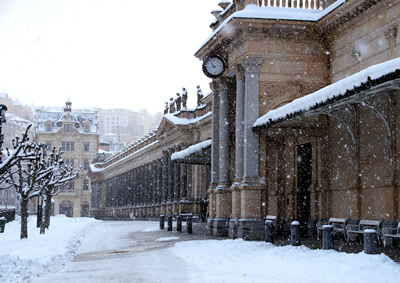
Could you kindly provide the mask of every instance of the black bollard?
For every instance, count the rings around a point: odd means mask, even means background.
[[[168,223],[168,231],[172,231],[172,215],[168,215],[167,221]]]
[[[177,230],[178,232],[182,232],[182,218],[179,214],[177,217]]]
[[[160,221],[159,226],[160,224],[160,230],[163,230],[164,229],[165,215],[160,215]]]
[[[273,234],[272,236],[273,230],[273,221],[271,220],[266,220],[265,223],[265,242],[270,243],[274,242],[273,241]]]
[[[323,237],[323,249],[325,250],[334,249],[333,234],[333,226],[331,225],[323,225],[322,229]]]
[[[374,255],[372,254],[377,254],[377,235],[376,230],[372,229],[367,229],[365,230],[364,231],[364,253]]]
[[[187,220],[187,232],[188,234],[192,234],[192,217],[188,217]]]
[[[291,224],[291,245],[294,246],[300,246],[300,223],[297,221],[293,221]]]

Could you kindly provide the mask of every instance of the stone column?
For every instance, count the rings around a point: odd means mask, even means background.
[[[143,176],[142,178],[143,169],[141,165],[138,169],[138,213],[139,217],[142,217],[143,209],[143,202],[144,204],[143,195]]]
[[[187,181],[187,169],[188,165],[184,163],[180,164],[180,196],[179,213],[186,213],[188,212],[188,208],[187,203],[188,205],[187,194],[187,188],[188,190]]]
[[[152,207],[152,216],[155,216],[157,199],[157,193],[158,183],[157,185],[158,178],[158,174],[157,170],[158,170],[157,164],[157,160],[153,160],[151,168],[152,172],[152,197],[151,201]]]
[[[163,168],[162,159],[158,159],[157,162],[157,182],[156,199],[157,215],[155,216],[162,214],[161,209],[162,196],[163,180]]]
[[[168,190],[168,179],[169,181],[168,174],[168,153],[167,151],[163,151],[162,154],[163,154],[162,161],[162,178],[161,197],[161,214],[165,214],[167,213],[166,209]]]
[[[192,203],[193,201],[193,165],[191,164],[187,164],[187,183],[186,198],[188,201]]]
[[[137,214],[137,208],[139,204],[140,197],[139,192],[140,194],[140,188],[139,179],[138,168],[135,168],[134,171],[134,192],[135,198],[134,202],[136,210],[136,216]]]
[[[242,180],[243,176],[244,166],[244,117],[245,89],[244,70],[241,65],[236,65],[236,109],[235,122],[236,126],[235,133],[235,178],[234,182],[231,187],[232,193],[232,218],[229,224],[229,238],[237,238],[237,231],[238,223],[240,215],[240,205],[241,207],[240,198],[240,184]]]
[[[241,196],[241,218],[238,224],[238,237],[250,240],[264,240],[264,222],[261,218],[261,191],[263,188],[259,181],[259,146],[258,135],[253,132],[252,127],[254,123],[259,116],[259,71],[263,60],[259,58],[245,58],[242,63],[245,74],[244,122],[244,154],[243,158],[244,162],[242,182],[240,186]]]
[[[173,196],[174,194],[173,201],[173,213],[175,214],[179,213],[180,191],[180,187],[181,183],[180,184],[181,177],[180,172],[181,174],[180,166],[181,168],[181,164],[177,162],[174,161],[173,163],[174,173],[174,179]],[[181,149],[181,147],[179,146],[175,146],[175,152],[179,152]]]
[[[187,171],[188,165],[183,163],[183,164],[180,165],[180,173],[181,177],[180,182],[180,197],[181,201],[186,201],[187,199],[187,175],[188,169]]]
[[[207,220],[207,224],[211,235],[213,232],[214,220],[216,215],[215,191],[218,184],[219,174],[219,118],[220,120],[219,107],[220,102],[219,93],[219,87],[217,82],[214,79],[210,86],[212,90],[212,133],[211,156],[211,171],[210,173],[211,177],[209,189],[208,191],[209,195],[209,217]]]
[[[174,173],[173,162],[172,162],[170,157],[174,151],[173,149],[169,149],[168,152],[168,166],[167,164],[168,172],[168,184],[167,203],[167,213],[172,213],[173,196],[174,192]]]
[[[216,80],[219,85],[219,96],[220,100],[219,107],[219,175],[218,186],[215,192],[216,202],[216,217],[214,223],[214,230],[213,234],[217,236],[228,236],[229,221],[232,210],[232,197],[230,187],[230,141],[229,132],[230,128],[229,113],[229,96],[227,83],[224,77]]]

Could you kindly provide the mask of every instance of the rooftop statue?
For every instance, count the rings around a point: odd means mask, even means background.
[[[204,105],[201,103],[201,99],[202,100],[204,96],[200,87],[200,85],[198,85],[196,86],[198,90],[197,91],[197,107]]]
[[[182,88],[182,108],[185,109],[187,108],[187,92],[185,88]]]
[[[175,100],[176,106],[176,111],[180,111],[181,110],[181,106],[182,100],[180,94],[181,93],[176,93],[177,96]]]
[[[173,97],[170,97],[169,108],[169,113],[175,113],[175,103]]]

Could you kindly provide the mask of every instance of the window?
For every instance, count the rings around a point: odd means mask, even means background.
[[[46,126],[46,130],[47,132],[51,132],[52,130],[52,124],[51,123],[47,123]]]
[[[65,151],[74,151],[74,142],[72,141],[62,141],[62,149]]]
[[[74,190],[75,185],[75,181],[70,181],[68,185],[68,189],[70,190]]]
[[[85,159],[84,162],[84,167],[83,165],[84,169],[84,170],[88,170],[89,168],[89,161]]]
[[[70,159],[70,165],[73,169],[74,167],[74,159]]]
[[[84,128],[84,132],[88,133],[89,131],[89,125],[85,125]]]
[[[84,145],[84,151],[89,151],[89,142],[85,142]]]
[[[46,141],[46,150],[52,150],[51,143],[50,141]]]
[[[84,180],[83,183],[83,190],[88,190],[89,188],[89,181],[88,180]]]
[[[71,124],[64,124],[64,132],[72,132],[72,128],[73,128]]]

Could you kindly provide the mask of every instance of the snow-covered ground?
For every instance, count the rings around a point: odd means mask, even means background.
[[[44,235],[39,235],[35,217],[29,217],[29,239],[19,240],[19,220],[6,224],[5,233],[0,234],[0,282],[154,282],[332,282],[393,282],[400,277],[400,266],[385,255],[347,254],[334,251],[311,250],[303,246],[299,247],[286,246],[280,247],[262,242],[251,242],[240,240],[200,240],[179,242],[180,234],[172,232],[166,237],[161,235],[157,222],[136,221],[112,222],[99,221],[87,218],[67,218],[63,216],[52,217],[50,230]],[[132,247],[139,244],[135,241],[132,233],[145,233],[154,233],[156,244],[171,241],[176,243],[172,246],[139,252],[126,253],[108,258],[101,258],[71,262],[75,255]]]

